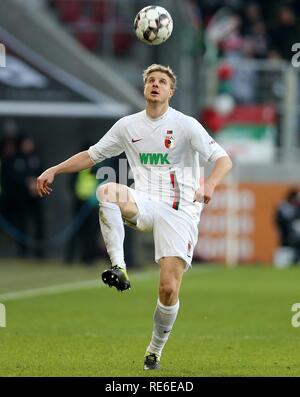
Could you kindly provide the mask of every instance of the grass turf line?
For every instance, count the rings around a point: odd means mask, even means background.
[[[206,268],[194,266],[184,277],[181,294],[181,308],[161,361],[162,370],[148,373],[142,370],[143,356],[152,331],[152,318],[157,296],[158,271],[143,278],[131,275],[133,290],[121,293],[107,287],[73,291],[15,301],[6,301],[7,319],[7,328],[0,328],[0,376],[177,376],[300,376],[300,358],[297,349],[300,336],[300,328],[291,327],[291,304],[300,301],[298,282],[300,270],[296,268],[281,270],[271,268],[245,267],[229,270],[222,267]]]

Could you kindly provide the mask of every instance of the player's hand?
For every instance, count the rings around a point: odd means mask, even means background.
[[[40,197],[42,197],[46,195],[49,195],[52,191],[52,190],[49,185],[53,182],[55,175],[55,171],[51,168],[49,168],[40,175],[37,179],[36,187],[37,193]]]
[[[194,199],[194,203],[196,201],[201,203],[208,204],[210,201],[213,195],[215,188],[216,187],[212,184],[208,182],[204,182],[204,187],[200,187],[195,193]]]

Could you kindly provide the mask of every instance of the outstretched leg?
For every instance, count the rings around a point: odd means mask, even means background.
[[[127,186],[114,183],[109,183],[102,186],[99,190],[100,202],[99,219],[101,230],[108,254],[110,258],[112,265],[111,269],[106,270],[102,275],[102,280],[111,287],[114,286],[121,291],[130,288],[130,284],[128,276],[126,272],[126,265],[124,259],[124,251],[123,246],[125,234],[122,216],[132,223],[136,223],[138,212],[137,206]]]
[[[181,282],[185,267],[185,262],[181,259],[177,257],[165,257],[160,259],[160,270],[159,297],[154,314],[154,320],[152,337],[149,345],[147,348],[144,363],[144,369],[159,369],[159,362],[162,351],[168,339],[173,326],[176,319],[179,308],[179,294]]]

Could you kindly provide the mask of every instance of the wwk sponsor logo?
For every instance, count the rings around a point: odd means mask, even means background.
[[[162,154],[164,153],[139,153],[141,164],[159,165],[170,164],[169,160],[168,159],[168,153]]]

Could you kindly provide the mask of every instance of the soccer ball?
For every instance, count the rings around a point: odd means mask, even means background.
[[[162,7],[158,6],[147,6],[138,12],[135,18],[134,22],[134,26],[135,32],[139,40],[150,45],[158,45],[166,41],[170,36],[172,32],[173,28],[173,22],[172,18],[167,10]]]

